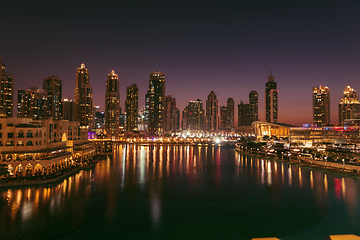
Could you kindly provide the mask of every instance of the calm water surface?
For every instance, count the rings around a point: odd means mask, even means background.
[[[1,239],[16,239],[36,237],[71,239],[85,238],[89,239],[118,237],[124,239],[245,239],[274,236],[283,239],[325,239],[330,234],[339,234],[352,233],[360,235],[360,207],[359,203],[360,179],[298,167],[294,165],[246,156],[236,153],[234,149],[215,147],[118,145],[112,156],[98,163],[93,170],[80,172],[66,179],[61,184],[26,188],[0,189],[0,233]]]

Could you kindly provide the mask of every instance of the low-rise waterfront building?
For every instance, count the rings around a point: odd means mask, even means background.
[[[54,120],[50,119],[42,120],[34,120],[30,118],[7,118],[3,116],[0,120],[0,163],[8,165],[10,175],[18,176],[51,174],[76,163],[76,161],[83,162],[96,154],[96,150],[92,143],[89,143],[87,139],[87,128],[80,127],[78,122],[70,122],[66,120]]]

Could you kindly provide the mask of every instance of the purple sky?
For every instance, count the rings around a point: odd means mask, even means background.
[[[259,120],[265,120],[264,100],[265,84],[271,68],[279,87],[279,122],[294,124],[312,123],[312,87],[320,85],[329,86],[331,94],[331,123],[338,123],[338,103],[347,84],[360,92],[360,3],[356,1],[283,1],[250,1],[244,4],[237,1],[164,1],[132,1],[117,3],[102,1],[100,5],[91,5],[87,2],[68,5],[46,1],[36,4],[25,1],[5,1],[1,6],[0,55],[8,72],[14,73],[16,94],[18,88],[27,89],[32,86],[42,87],[43,80],[49,75],[56,75],[63,81],[63,97],[73,99],[76,69],[83,61],[90,72],[90,82],[94,90],[94,103],[104,109],[106,78],[113,68],[119,75],[120,83],[121,106],[124,106],[126,87],[136,83],[139,88],[139,106],[144,105],[144,96],[148,87],[149,74],[156,69],[165,73],[166,94],[175,97],[180,111],[191,100],[202,99],[204,104],[210,91],[214,90],[219,100],[220,105],[225,105],[227,98],[231,97],[235,99],[237,117],[237,105],[242,100],[247,103],[250,90],[256,90],[259,94]]]

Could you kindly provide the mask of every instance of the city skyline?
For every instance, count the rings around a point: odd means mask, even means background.
[[[148,74],[157,69],[167,75],[165,95],[171,95],[176,99],[177,107],[181,110],[192,100],[201,99],[204,103],[209,92],[214,91],[217,96],[220,106],[225,105],[227,98],[233,98],[236,106],[253,90],[257,91],[259,96],[259,119],[265,122],[265,83],[272,68],[279,93],[279,112],[278,121],[298,125],[305,123],[312,123],[312,87],[322,85],[328,86],[331,92],[331,124],[338,123],[338,105],[344,88],[349,85],[355,89],[360,89],[358,81],[360,77],[359,63],[360,49],[358,45],[360,35],[357,31],[360,20],[357,11],[360,3],[351,1],[346,3],[305,1],[298,3],[273,2],[269,3],[238,3],[234,1],[226,1],[222,3],[200,1],[168,3],[160,1],[156,1],[151,4],[141,2],[111,4],[107,6],[76,5],[71,9],[58,5],[15,4],[10,2],[3,3],[4,13],[0,18],[4,25],[5,38],[0,38],[1,57],[6,67],[6,71],[14,74],[14,100],[18,89],[28,89],[33,86],[41,88],[43,79],[55,74],[62,81],[63,87],[62,97],[73,99],[75,86],[75,70],[81,63],[85,63],[91,75],[91,84],[93,88],[94,104],[105,110],[104,95],[107,75],[113,68],[119,75],[120,105],[124,109],[126,87],[136,82],[139,89],[139,110],[145,103],[145,96],[148,86]],[[162,11],[162,19],[149,19],[149,12]],[[119,13],[113,16],[108,16],[108,7],[114,7]],[[113,33],[112,39],[101,40],[101,37]],[[85,9],[81,13],[73,10],[80,6]],[[150,38],[152,34],[162,36]]]

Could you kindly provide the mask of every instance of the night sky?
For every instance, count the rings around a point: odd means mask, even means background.
[[[264,100],[265,84],[271,68],[278,86],[279,94],[279,122],[294,124],[312,123],[312,86],[327,85],[331,93],[331,123],[338,124],[338,104],[347,84],[360,92],[360,1],[247,1],[243,4],[239,1],[196,1],[123,1],[116,3],[103,1],[66,4],[62,1],[2,1],[0,7],[0,55],[6,67],[6,71],[14,74],[15,98],[19,89],[28,89],[32,86],[42,87],[43,79],[50,75],[57,75],[63,84],[63,98],[74,98],[76,68],[85,62],[90,74],[90,83],[94,90],[94,104],[99,105],[104,111],[106,75],[113,69],[119,74],[121,105],[123,109],[127,86],[136,83],[139,88],[139,107],[144,106],[144,96],[148,88],[149,74],[156,69],[165,73],[166,94],[176,98],[178,108],[182,111],[190,100],[202,99],[205,107],[206,97],[213,89],[218,97],[220,106],[225,105],[227,98],[232,97],[236,101],[235,113],[237,117],[237,105],[242,100],[247,103],[249,91],[256,90],[259,94],[259,119],[265,120]]]

